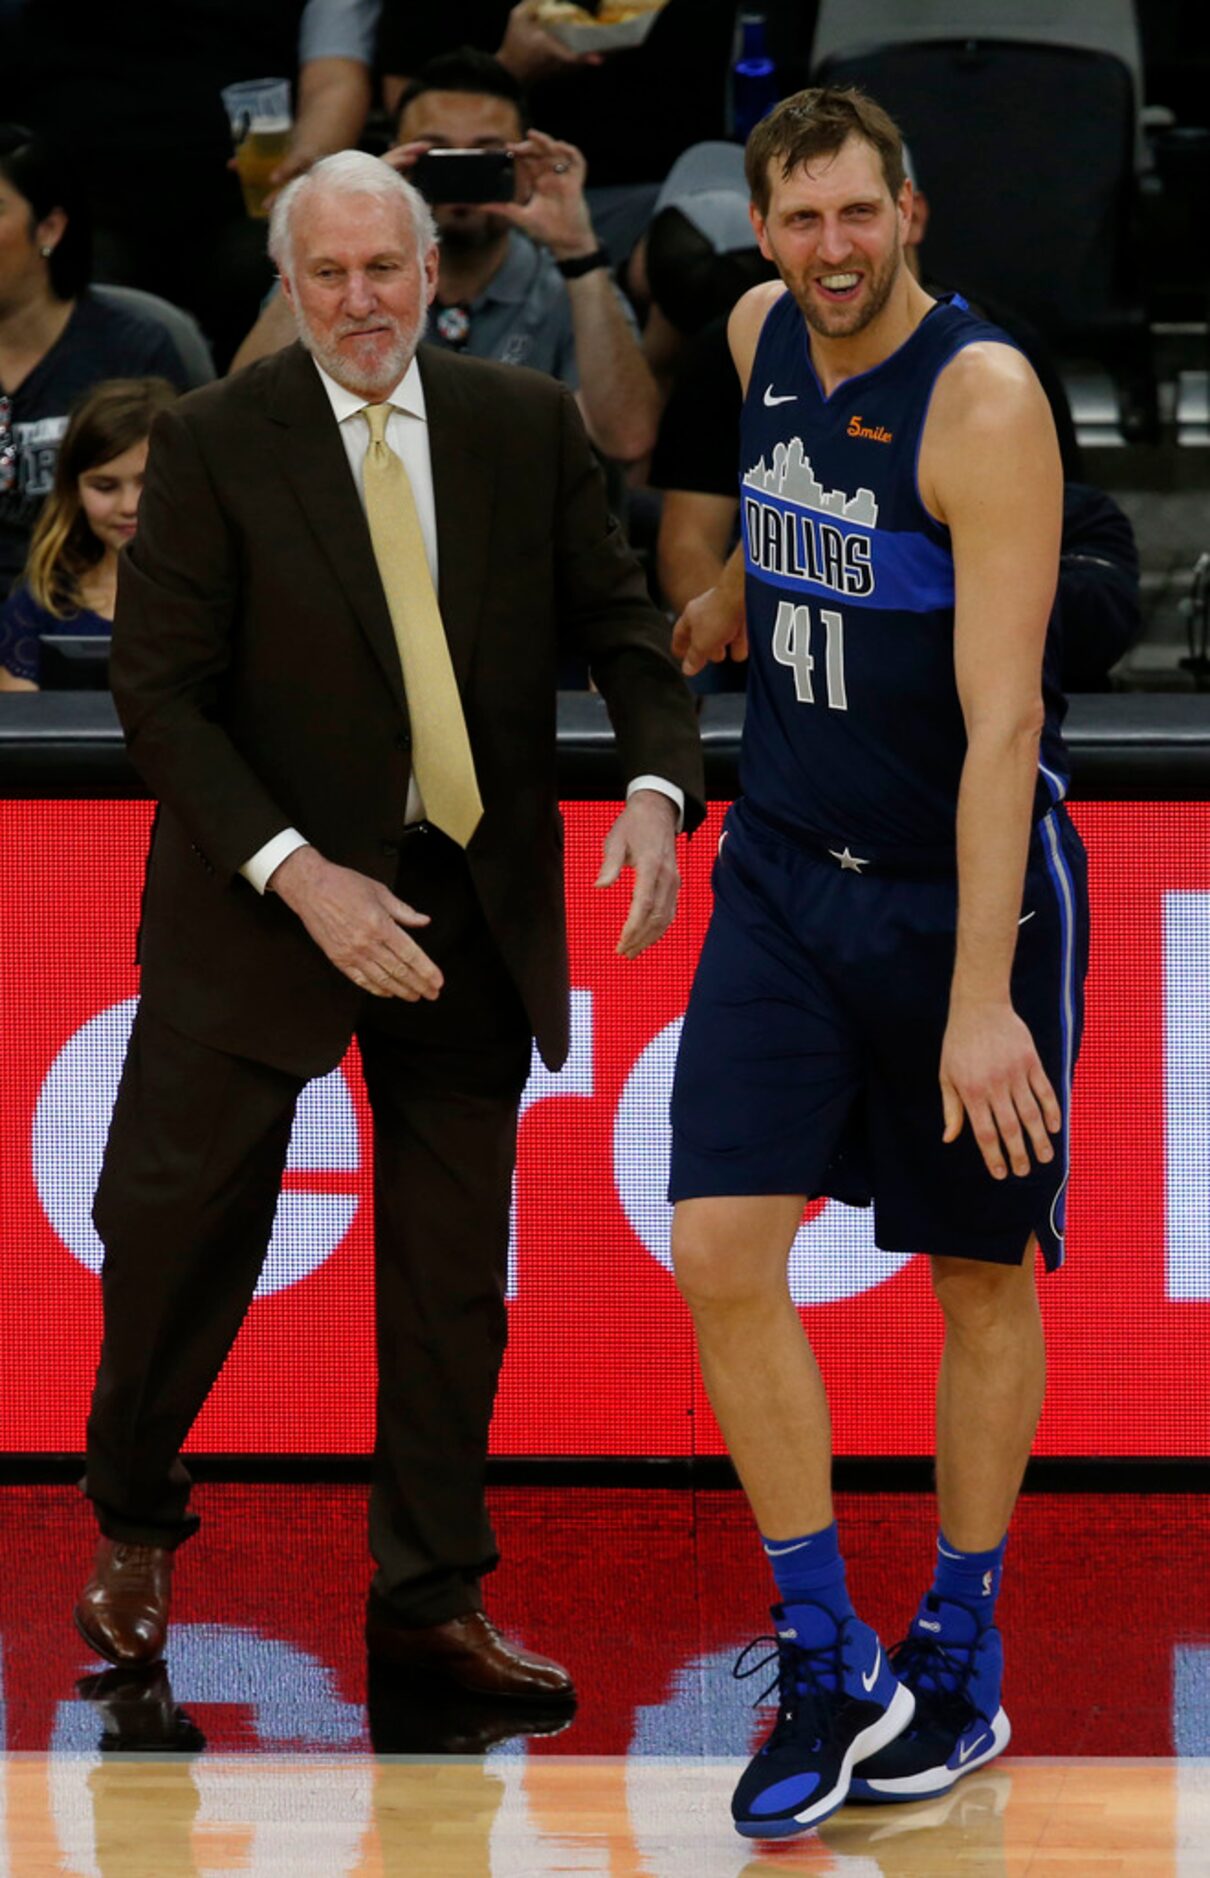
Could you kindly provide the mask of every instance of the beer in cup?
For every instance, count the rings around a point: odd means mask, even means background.
[[[236,162],[246,211],[249,216],[262,219],[267,216],[266,199],[271,189],[271,176],[286,154],[291,126],[289,117],[251,116],[248,127],[236,150]]]
[[[286,153],[291,127],[289,82],[281,77],[236,82],[222,89],[221,95],[229,120],[235,148],[235,164],[242,189],[247,214],[262,219],[268,213],[264,202],[271,188],[270,177]]]

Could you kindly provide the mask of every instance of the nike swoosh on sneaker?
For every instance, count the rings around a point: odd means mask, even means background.
[[[968,1746],[960,1746],[958,1750],[958,1765],[962,1766],[972,1757],[977,1750],[988,1743],[989,1737],[980,1734],[973,1743]]]
[[[797,401],[798,394],[790,394],[774,395],[771,382],[764,391],[763,402],[766,407],[771,408],[786,402]]]
[[[881,1644],[877,1648],[873,1666],[868,1676],[862,1671],[861,1679],[864,1690],[868,1693],[872,1691],[877,1678],[881,1662]]]

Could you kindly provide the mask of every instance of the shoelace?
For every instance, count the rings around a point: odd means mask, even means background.
[[[738,1655],[730,1673],[739,1682],[758,1675],[776,1663],[774,1676],[753,1700],[752,1707],[759,1707],[776,1688],[780,1712],[763,1752],[771,1751],[787,1733],[807,1729],[814,1735],[816,1746],[833,1732],[834,1717],[833,1691],[820,1680],[825,1669],[839,1680],[837,1643],[809,1649],[773,1635],[763,1635],[750,1642]],[[765,1646],[770,1646],[760,1659],[747,1663],[749,1655]]]
[[[976,1640],[968,1644],[946,1643],[919,1636],[909,1636],[891,1651],[891,1664],[898,1678],[909,1684],[916,1695],[919,1707],[927,1712],[930,1718],[960,1726],[977,1716],[988,1721],[968,1695],[968,1683],[973,1672]]]

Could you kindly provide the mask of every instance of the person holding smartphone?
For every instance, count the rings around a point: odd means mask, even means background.
[[[659,390],[644,357],[635,320],[612,275],[607,254],[598,241],[585,196],[586,164],[578,148],[528,127],[523,90],[502,64],[488,54],[466,49],[431,61],[402,94],[396,128],[399,141],[385,159],[417,184],[432,202],[441,243],[438,285],[427,334],[429,342],[476,357],[529,366],[560,379],[574,391],[590,438],[601,454],[624,465],[642,462],[654,446],[660,411]],[[289,342],[294,333],[288,309],[274,297],[234,359],[239,367]]]

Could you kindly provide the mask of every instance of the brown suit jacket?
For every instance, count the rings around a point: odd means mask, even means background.
[[[237,871],[270,837],[293,824],[329,858],[392,884],[409,778],[408,710],[395,642],[365,520],[330,405],[311,359],[299,346],[188,396],[156,422],[137,538],[122,560],[111,664],[112,685],[133,761],[161,803],[148,864],[140,945],[144,996],[163,1018],[199,1041],[309,1076],[327,1071],[347,1049],[362,995],[320,952],[294,914],[271,893],[261,898]],[[571,644],[585,653],[614,723],[624,777],[657,772],[686,790],[688,828],[701,819],[703,784],[693,704],[667,650],[668,629],[607,511],[603,482],[570,395],[546,376],[421,350],[439,537],[439,596],[486,810],[467,857],[486,919],[524,1000],[543,1059],[556,1068],[567,1054],[567,964],[556,769],[555,676],[560,653]]]

